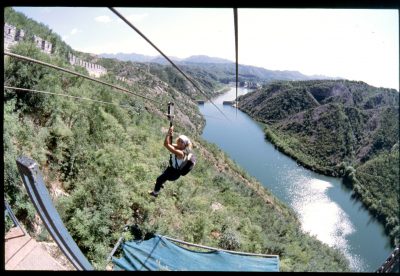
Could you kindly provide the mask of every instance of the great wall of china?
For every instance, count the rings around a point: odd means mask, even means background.
[[[69,53],[68,56],[68,57],[70,64],[80,66],[86,68],[86,69],[91,76],[99,77],[106,74],[107,72],[107,70],[103,67],[97,64],[88,62],[81,59]]]
[[[18,29],[14,26],[6,23],[4,25],[4,50],[9,51],[11,47],[12,47],[22,41],[26,40],[25,33],[24,29]],[[107,74],[107,71],[104,67],[97,64],[85,61],[81,59],[70,53],[69,52],[68,59],[70,64],[83,67],[87,70],[90,76],[99,77],[103,75]],[[33,37],[33,41],[37,48],[38,48],[43,52],[47,54],[52,54],[53,46],[51,42],[45,40],[38,36],[34,35]]]

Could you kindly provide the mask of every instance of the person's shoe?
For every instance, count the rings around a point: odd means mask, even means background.
[[[157,197],[158,196],[158,192],[153,191],[149,191],[149,194],[154,197]]]

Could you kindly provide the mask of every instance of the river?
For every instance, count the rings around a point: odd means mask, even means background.
[[[235,100],[236,90],[233,88],[226,93],[213,99],[213,103],[230,119],[225,118],[217,108],[209,102],[199,105],[200,112],[204,115],[206,122],[202,137],[209,142],[214,143],[238,164],[283,202],[292,207],[298,216],[302,226],[302,230],[316,236],[316,238],[332,247],[338,247],[348,259],[352,270],[358,272],[375,272],[393,250],[391,246],[389,237],[385,234],[383,225],[374,219],[358,200],[351,198],[351,191],[342,184],[341,178],[328,177],[311,171],[300,166],[292,159],[275,149],[273,145],[265,139],[262,125],[246,114],[229,105],[223,105],[223,101]],[[238,96],[247,93],[251,90],[238,88]]]

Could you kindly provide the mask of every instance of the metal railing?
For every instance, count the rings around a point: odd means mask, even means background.
[[[14,226],[19,227],[23,232],[25,236],[27,234],[25,230],[20,224],[14,214],[11,208],[6,200],[4,200],[4,205],[5,209],[4,213],[5,217],[7,215],[10,217],[14,224]]]
[[[83,254],[65,227],[57,211],[53,205],[52,200],[49,194],[40,171],[36,162],[28,157],[22,156],[16,159],[17,165],[24,184],[30,198],[42,220],[46,228],[53,238],[61,250],[77,270],[94,270],[92,266]]]

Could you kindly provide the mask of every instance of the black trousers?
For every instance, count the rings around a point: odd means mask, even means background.
[[[154,189],[154,191],[158,192],[166,181],[173,181],[177,180],[180,176],[180,172],[176,169],[170,166],[157,178],[156,183]]]

